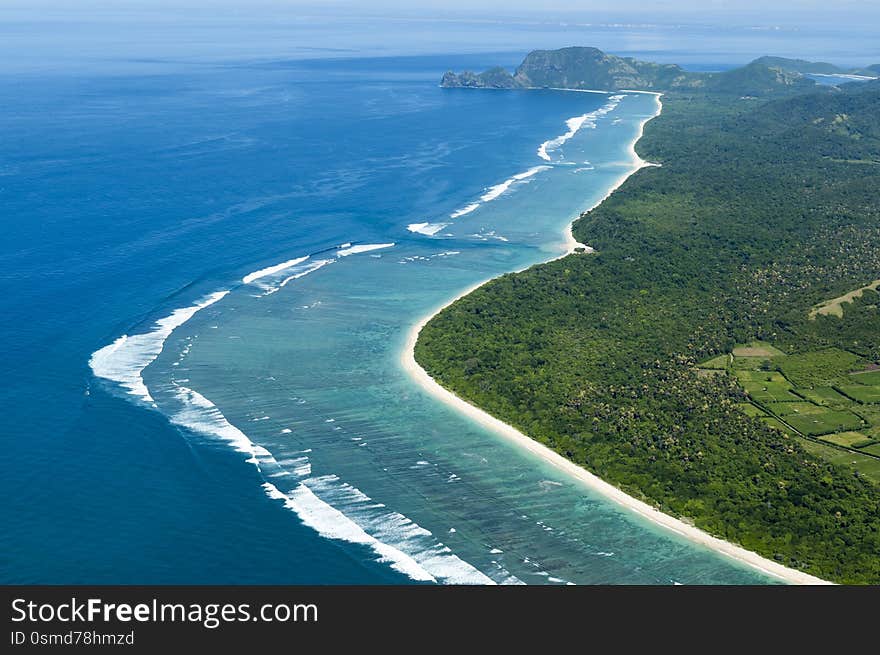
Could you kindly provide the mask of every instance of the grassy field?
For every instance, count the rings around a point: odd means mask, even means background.
[[[735,358],[759,358],[766,359],[785,355],[785,353],[766,342],[759,341],[755,341],[748,344],[735,347],[732,352]]]
[[[762,357],[733,357],[732,367],[734,370],[753,371],[758,371],[767,363],[771,362],[770,358]]]
[[[700,364],[698,368],[707,369],[726,369],[731,359],[729,355],[725,354],[713,358]]]
[[[735,372],[736,377],[742,382],[754,382],[782,384],[790,388],[792,386],[782,374],[776,371],[759,371],[744,370]]]
[[[858,356],[848,352],[834,348],[824,350],[790,355],[779,360],[779,366],[783,374],[794,386],[801,387],[832,386],[836,383],[845,383],[850,372],[855,369],[863,367],[865,362]]]
[[[869,289],[876,290],[880,287],[880,280],[876,280],[870,284],[833,299],[824,302],[814,307],[809,314],[810,318],[813,319],[818,315],[830,315],[843,318],[843,303],[850,303],[856,298],[861,297],[865,290]]]
[[[854,385],[837,385],[837,389],[846,396],[860,403],[869,404],[876,403],[880,403],[880,386],[868,386],[858,384]]]
[[[795,436],[793,430],[774,417],[765,416],[760,419],[765,423],[765,424],[790,436]]]
[[[823,441],[848,448],[858,448],[861,446],[868,446],[874,441],[864,434],[857,432],[850,431],[827,435],[819,437],[821,441]]]
[[[862,475],[880,485],[880,460],[869,456],[854,453],[799,437],[800,444],[810,453],[834,464],[854,469]]]
[[[826,408],[807,402],[783,402],[779,403],[768,403],[764,405],[770,412],[778,416],[785,417],[789,415],[801,415],[822,413],[827,411]]]
[[[880,370],[876,370],[872,371],[851,373],[850,377],[853,381],[860,384],[876,386],[880,386]]]
[[[792,393],[791,386],[787,384],[766,382],[743,382],[742,385],[751,399],[759,403],[790,402],[801,402],[802,398]]]
[[[854,414],[846,411],[825,410],[819,412],[800,415],[793,414],[785,417],[785,421],[799,432],[809,436],[816,436],[857,429],[863,426],[862,420]]]
[[[861,448],[862,453],[863,452],[880,457],[880,443]]]
[[[759,417],[768,425],[789,434],[818,439],[842,448],[861,449],[859,457],[880,454],[875,442],[880,440],[880,371],[851,373],[864,364],[861,358],[848,352],[832,348],[819,351],[788,355],[763,341],[735,347],[730,354],[716,357],[700,366],[724,367],[735,376],[751,401],[737,404],[737,408],[748,416]],[[717,367],[712,372],[721,372]]]
[[[737,406],[739,410],[749,416],[766,416],[766,412],[762,409],[751,403],[739,403]]]
[[[814,404],[826,406],[849,406],[852,401],[830,387],[815,387],[813,388],[800,388],[796,390],[796,393]]]

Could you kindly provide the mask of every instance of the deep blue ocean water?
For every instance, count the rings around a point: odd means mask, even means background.
[[[511,133],[531,117],[515,106],[495,105],[505,115],[494,118],[484,110],[492,98],[474,95],[466,99],[475,131],[495,140],[484,153],[448,114],[434,81],[443,61],[402,61],[379,70],[374,81],[361,82],[364,61],[327,71],[326,64],[233,68],[189,68],[164,75],[18,78],[3,85],[0,121],[5,136],[0,171],[6,235],[0,248],[4,292],[0,320],[8,345],[3,369],[16,381],[2,388],[3,434],[11,467],[4,467],[5,502],[0,577],[7,582],[382,582],[396,579],[386,568],[349,557],[272,506],[233,456],[208,450],[195,454],[167,421],[92,384],[88,363],[90,353],[137,322],[231,278],[277,253],[312,251],[349,239],[365,239],[383,225],[400,225],[401,205],[417,202],[426,210],[442,193],[430,178],[420,179],[453,145],[396,139],[403,124],[411,136],[423,126],[453,134],[457,149],[471,148],[470,160],[448,168],[455,176],[442,182],[479,188],[475,170],[512,152]],[[386,193],[406,174],[412,187],[406,198]],[[558,117],[541,116],[548,128],[558,130]]]
[[[436,84],[443,70],[517,64],[522,53],[207,62],[119,61],[91,72],[43,66],[0,76],[0,197],[4,235],[0,243],[0,332],[4,345],[0,410],[4,450],[0,582],[18,583],[398,583],[431,576],[439,581],[612,582],[768,582],[764,577],[636,519],[419,392],[398,366],[406,329],[424,314],[477,281],[557,255],[565,226],[632,167],[629,147],[639,124],[655,111],[653,96],[442,90]],[[163,339],[141,346],[137,335],[156,335],[155,322],[219,292],[229,292]],[[569,131],[568,119],[586,115],[585,125],[543,160],[537,147]],[[131,339],[120,349],[97,377],[89,358],[126,334]],[[141,373],[150,397],[129,393],[141,357],[158,343],[163,348]],[[249,273],[312,255],[290,267],[245,283]]]

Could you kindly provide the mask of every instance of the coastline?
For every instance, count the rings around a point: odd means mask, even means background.
[[[735,544],[713,536],[630,495],[540,443],[441,386],[416,362],[414,350],[420,332],[430,320],[448,306],[495,278],[493,277],[471,286],[414,324],[407,334],[400,361],[402,368],[424,391],[480,424],[537,456],[593,491],[660,526],[692,541],[790,584],[811,585],[823,585],[832,583],[803,572],[791,569]],[[642,136],[646,124],[662,112],[661,93],[655,93],[658,108],[653,115],[641,121],[638,132],[629,149],[633,158],[633,167],[618,180],[599,201],[584,212],[592,211],[616,191],[631,175],[645,167],[657,165],[641,160],[634,148]],[[575,252],[575,248],[586,248],[586,253],[592,252],[593,248],[577,242],[573,235],[571,221],[565,231],[565,248],[563,253],[546,261],[555,261]]]

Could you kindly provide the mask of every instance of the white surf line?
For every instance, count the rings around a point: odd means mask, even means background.
[[[184,324],[199,311],[217,302],[230,292],[225,290],[208,295],[194,305],[173,310],[171,314],[156,321],[149,332],[131,335],[123,334],[112,343],[94,352],[89,359],[89,365],[95,376],[118,383],[122,387],[131,395],[135,396],[148,403],[154,403],[153,399],[143,380],[142,373],[161,353],[168,338],[174,330]]]
[[[538,147],[537,154],[541,159],[550,162],[552,159],[548,152],[558,149],[574,136],[575,134],[585,126],[589,128],[595,128],[598,120],[612,111],[617,107],[625,95],[610,95],[609,100],[606,104],[599,108],[579,116],[573,117],[566,120],[567,132],[559,136],[544,142]]]
[[[337,253],[337,257],[344,257],[355,254],[393,247],[396,243],[385,243],[381,244],[370,244],[356,245],[341,249]]]
[[[296,258],[255,271],[244,276],[241,281],[245,284],[252,284],[264,290],[264,295],[269,295],[278,291],[289,283],[334,262],[343,257],[393,247],[396,243],[368,244],[361,244],[355,245],[347,242],[336,246],[336,259],[323,259],[311,260],[312,254]],[[258,281],[267,278],[276,278],[282,273],[294,268],[298,269],[278,283],[273,285],[268,283],[258,283]]]
[[[460,558],[430,532],[401,514],[387,510],[357,489],[333,476],[313,477],[307,450],[280,462],[265,448],[255,443],[241,430],[229,422],[216,405],[199,393],[173,381],[174,391],[181,408],[169,415],[159,409],[142,377],[143,370],[158,357],[171,333],[200,311],[224,298],[230,291],[224,290],[210,294],[193,305],[176,309],[167,316],[157,320],[149,332],[129,336],[123,335],[91,356],[89,363],[95,375],[117,383],[131,394],[151,404],[152,408],[166,416],[171,423],[207,437],[224,441],[235,451],[246,455],[246,462],[255,466],[263,478],[263,488],[269,498],[283,501],[285,507],[295,513],[303,523],[323,537],[367,546],[375,553],[377,562],[383,563],[417,581],[451,584],[521,584],[518,579],[502,568],[496,572],[496,580]],[[247,283],[280,273],[306,261],[310,257],[302,257],[256,271],[242,279]],[[392,247],[394,243],[354,245],[346,243],[337,247],[339,257]],[[281,286],[318,268],[335,260],[317,260],[282,282]],[[345,501],[344,509],[340,509],[324,499],[329,494],[339,503]],[[267,420],[267,416],[252,420]],[[291,433],[286,427],[281,433]]]
[[[245,455],[245,461],[255,466],[263,479],[262,487],[269,498],[280,501],[306,525],[323,537],[369,547],[376,554],[376,561],[383,563],[417,581],[462,584],[493,585],[496,581],[456,555],[430,532],[402,514],[392,511],[334,475],[313,477],[307,451],[299,451],[296,457],[279,461],[268,449],[253,442],[244,432],[228,421],[216,405],[204,396],[177,383],[175,393],[182,408],[168,417],[172,423],[209,438],[226,442],[234,451]],[[514,584],[520,581],[503,570],[503,583]]]
[[[287,277],[279,283],[277,287],[271,288],[267,291],[267,295],[276,292],[287,285],[291,281],[298,279],[321,268],[326,265],[333,263],[334,260],[327,259],[323,259],[312,262],[302,270]]]
[[[771,576],[789,583],[813,585],[832,584],[817,577],[784,566],[737,545],[713,536],[633,497],[498,419],[443,387],[415,361],[414,348],[420,332],[431,319],[454,302],[495,278],[490,278],[472,286],[417,322],[409,331],[400,359],[401,366],[424,391],[548,463],[587,487],[648,520],[690,540]],[[603,202],[635,172],[651,164],[641,159],[635,151],[635,145],[642,136],[646,123],[662,113],[661,93],[651,93],[656,96],[657,106],[655,114],[642,120],[637,136],[630,145],[634,167],[619,179],[602,199],[587,211],[591,211]],[[571,223],[566,231],[566,249],[560,256],[548,261],[553,261],[571,254],[575,247],[581,247],[573,236]]]
[[[175,309],[168,315],[157,320],[148,331],[137,334],[124,334],[108,345],[92,353],[88,363],[95,376],[117,383],[130,394],[145,402],[154,404],[154,400],[143,380],[142,373],[161,353],[172,332],[188,321],[199,311],[217,302],[231,292],[227,289],[209,294],[193,305]],[[303,256],[252,272],[242,278],[243,284],[252,284],[264,278],[272,277],[306,262],[306,267],[288,276],[276,286],[257,285],[269,294],[277,291],[291,281],[302,277],[336,260],[329,259],[309,261],[310,256]],[[354,245],[348,243],[338,246],[338,257],[390,247],[395,244],[376,244]]]
[[[552,167],[544,165],[535,166],[521,173],[512,176],[501,183],[487,188],[484,193],[480,196],[480,201],[484,203],[492,201],[499,197],[511,188],[514,184],[524,181],[545,170],[550,170]]]
[[[559,148],[585,126],[595,129],[597,120],[614,110],[625,96],[606,91],[553,88],[558,91],[572,91],[599,94],[610,96],[609,101],[601,107],[582,115],[570,118],[565,121],[568,131],[564,134],[544,142],[538,147],[537,154],[540,158],[548,162],[553,162],[548,152]],[[486,188],[478,200],[454,211],[449,216],[450,220],[475,212],[484,203],[493,201],[508,191],[513,185],[527,180],[543,170],[548,170],[553,167],[546,165],[539,165],[514,175],[500,183]],[[412,232],[428,236],[432,236],[449,225],[449,223],[438,223],[423,222],[408,224],[407,229]]]
[[[474,211],[480,207],[480,203],[472,203],[462,208],[457,210],[450,214],[450,218],[454,219],[468,214]]]
[[[448,223],[435,223],[424,222],[420,223],[412,223],[407,226],[408,231],[428,236],[432,236],[441,230],[447,227]]]
[[[455,219],[473,212],[483,205],[496,199],[507,192],[515,185],[525,183],[539,173],[545,170],[550,170],[553,166],[539,165],[520,173],[515,174],[498,184],[484,188],[479,200],[452,212],[449,216],[450,219]],[[408,224],[407,229],[412,232],[429,236],[433,236],[451,223],[445,222],[432,223],[426,222]]]
[[[241,281],[245,284],[249,284],[261,278],[275,274],[308,260],[310,256],[305,256],[293,259],[265,268],[255,271],[244,276]]]

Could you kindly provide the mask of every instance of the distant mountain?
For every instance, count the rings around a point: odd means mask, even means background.
[[[447,72],[443,77],[441,81],[441,86],[446,87],[496,88],[502,89],[517,88],[521,88],[519,84],[509,72],[500,67],[494,67],[482,73],[477,74],[467,71],[457,75],[451,71]]]
[[[591,89],[647,89],[692,87],[701,85],[701,75],[686,72],[677,65],[663,65],[607,54],[595,48],[571,47],[553,51],[541,50],[531,52],[517,69],[514,78],[522,87],[554,87]]]
[[[759,64],[774,68],[778,68],[787,72],[798,73],[807,75],[811,74],[828,75],[843,75],[880,76],[880,63],[862,68],[846,69],[824,62],[812,62],[804,60],[765,56],[754,60],[751,64]]]
[[[863,75],[865,76],[876,77],[880,76],[880,64],[875,64],[866,67],[849,71],[852,74]]]
[[[557,50],[537,50],[530,53],[512,75],[503,69],[495,68],[479,74],[464,72],[457,75],[451,71],[444,75],[440,85],[447,87],[516,88],[556,87],[561,88],[609,90],[628,88],[639,90],[700,87],[702,83],[702,74],[689,73],[675,65],[661,65],[607,54],[596,48],[584,47],[570,47]]]
[[[816,87],[816,82],[800,73],[766,65],[758,62],[753,62],[745,66],[722,73],[710,74],[705,85],[707,90],[722,93],[728,93],[751,96],[765,96],[777,94],[804,91],[808,91]]]
[[[570,47],[557,50],[537,50],[529,53],[513,74],[501,68],[494,68],[479,74],[464,72],[459,74],[449,71],[442,77],[441,86],[451,88],[459,87],[482,88],[561,88],[611,91],[624,89],[662,91],[677,90],[703,90],[720,93],[764,96],[796,92],[815,87],[815,82],[791,67],[799,60],[782,60],[778,58],[763,58],[741,68],[721,73],[701,73],[689,72],[676,65],[646,62],[628,57],[619,57],[591,47]],[[810,62],[799,62],[798,66],[805,67]],[[826,64],[815,64],[825,70]],[[781,62],[785,65],[768,65]]]
[[[788,72],[793,72],[803,74],[844,74],[849,72],[832,64],[823,62],[812,62],[804,60],[770,56],[763,56],[750,63],[766,66],[772,68],[778,68]]]

